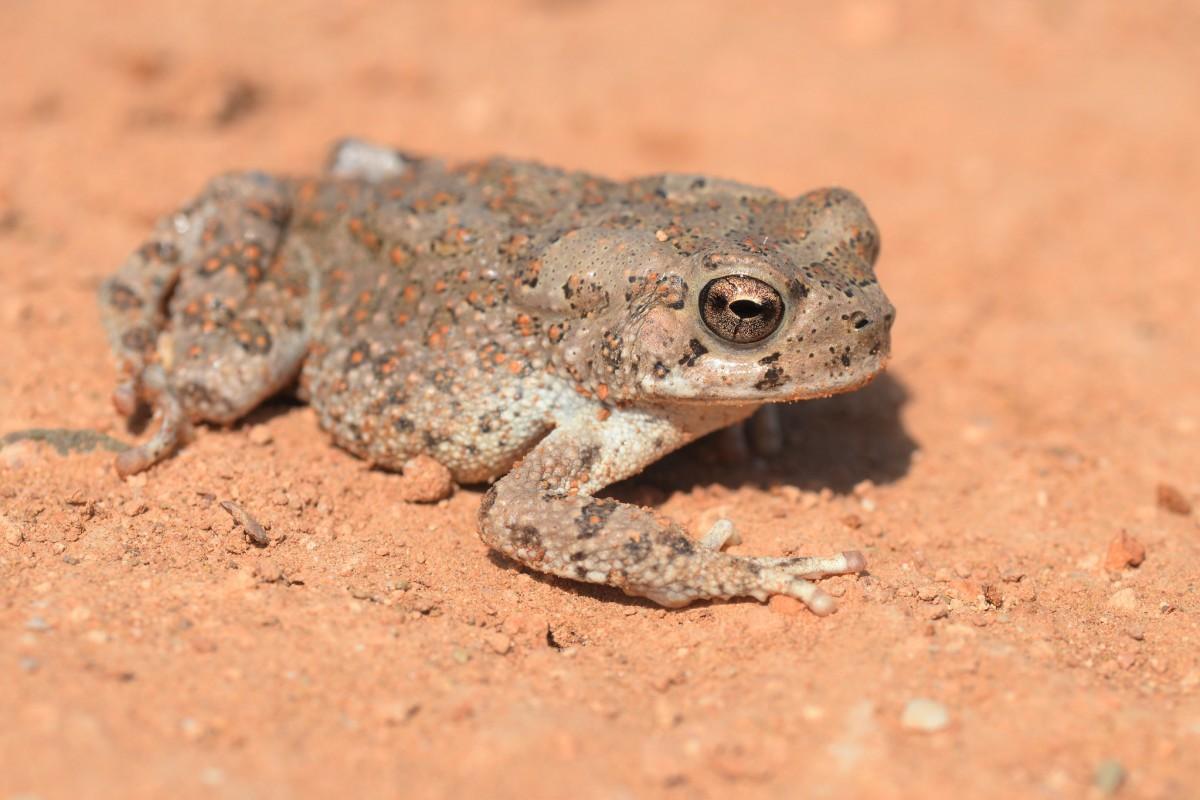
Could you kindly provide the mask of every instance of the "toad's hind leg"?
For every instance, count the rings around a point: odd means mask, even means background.
[[[155,431],[146,443],[122,453],[115,466],[122,476],[141,471],[172,452],[190,421],[233,422],[293,379],[306,350],[302,303],[308,282],[281,258],[279,251],[290,213],[284,184],[255,172],[216,178],[190,206],[160,221],[153,236],[100,289],[101,316],[124,376],[113,396],[118,412],[130,416],[142,404],[150,405],[155,417]]]

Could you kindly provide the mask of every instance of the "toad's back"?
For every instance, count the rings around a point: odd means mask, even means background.
[[[308,315],[311,344],[301,375],[301,390],[341,445],[376,463],[395,468],[414,452],[431,454],[464,482],[495,478],[548,429],[552,408],[572,401],[572,389],[551,358],[563,328],[513,304],[513,295],[537,287],[544,245],[582,224],[588,207],[606,204],[616,185],[593,177],[499,159],[448,170],[435,161],[408,161],[401,174],[383,179],[329,179],[296,183],[292,231],[281,248],[282,260],[301,264],[317,289]]]

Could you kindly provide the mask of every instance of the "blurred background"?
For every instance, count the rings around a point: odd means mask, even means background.
[[[1188,796],[1200,775],[1200,671],[1195,574],[1200,538],[1191,504],[1200,498],[1198,252],[1200,248],[1200,4],[1183,0],[732,2],[541,0],[418,2],[92,2],[0,2],[0,338],[0,431],[60,424],[120,432],[106,401],[112,378],[93,305],[94,289],[162,214],[186,201],[215,173],[244,167],[300,174],[319,169],[331,142],[348,134],[455,160],[503,153],[620,178],[662,171],[704,172],[794,192],[842,184],[863,197],[883,232],[879,277],[898,309],[890,387],[817,412],[821,457],[795,469],[810,477],[838,458],[872,462],[872,445],[904,440],[904,456],[877,486],[806,486],[768,546],[867,544],[875,578],[851,587],[839,615],[828,623],[747,604],[663,615],[529,581],[514,589],[471,537],[474,495],[459,496],[449,511],[413,511],[467,553],[416,540],[447,614],[431,634],[333,626],[319,640],[287,639],[290,667],[260,651],[258,623],[241,622],[225,594],[187,571],[190,558],[161,556],[185,576],[166,586],[153,573],[64,571],[61,548],[13,533],[0,564],[6,663],[45,665],[0,679],[0,790],[41,797],[176,791],[273,798],[333,787],[425,793],[478,790],[529,796],[593,795],[760,796],[909,796],[971,785],[976,796]],[[156,484],[117,485],[99,455],[77,467],[9,449],[0,507],[31,532],[75,491],[139,502]],[[517,649],[498,666],[477,653],[463,677],[448,654],[477,629],[535,607],[581,654],[572,661]],[[240,685],[227,670],[276,675],[375,635],[392,643],[381,664],[309,663],[313,684]],[[327,457],[310,419],[281,419],[273,481],[287,482]],[[307,595],[332,604],[271,610],[303,630],[347,597],[342,560],[309,563]],[[721,502],[752,511],[773,495],[727,474],[724,487],[666,502],[679,519]],[[925,736],[907,729],[901,713],[912,696],[937,697],[952,721]],[[208,657],[165,629],[173,608],[193,621],[223,619]],[[1150,550],[1141,570],[1105,571],[1105,546],[1123,528]],[[142,524],[118,515],[83,542],[118,541]],[[345,536],[340,557],[370,563],[378,540]],[[99,647],[89,631],[160,630]],[[65,756],[101,777],[91,785],[58,769]],[[193,474],[177,464],[158,476],[186,488]],[[31,612],[58,627],[45,635],[23,626]],[[126,666],[140,677],[126,686],[103,677]],[[421,698],[419,715],[388,691]]]

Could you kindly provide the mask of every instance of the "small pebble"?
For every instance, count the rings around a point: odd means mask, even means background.
[[[45,619],[39,616],[35,616],[28,619],[25,624],[25,628],[30,631],[42,633],[50,630],[51,626]]]
[[[250,442],[258,446],[265,446],[273,442],[273,436],[269,430],[264,426],[260,425],[255,425],[249,432],[249,437]]]
[[[1138,607],[1138,602],[1136,594],[1132,588],[1127,587],[1119,590],[1109,597],[1108,603],[1110,607],[1123,611],[1135,611]]]
[[[122,510],[125,515],[129,517],[135,517],[146,512],[149,507],[144,503],[137,500],[128,500],[122,506]]]
[[[496,653],[500,655],[505,655],[511,650],[512,644],[512,640],[505,634],[496,632],[486,636],[485,640],[489,647]]]
[[[6,543],[14,547],[20,545],[24,538],[23,531],[12,521],[6,517],[0,515],[0,528],[3,532],[3,536]]]
[[[1021,582],[1025,576],[1024,572],[1015,568],[1009,568],[1004,571],[1001,577],[1004,582],[1015,583]]]
[[[1115,794],[1124,784],[1126,777],[1126,771],[1122,764],[1114,759],[1107,759],[1098,765],[1094,775],[1094,784],[1103,795],[1110,796]]]
[[[909,730],[924,732],[935,732],[945,729],[949,724],[949,713],[945,706],[938,702],[927,698],[914,698],[908,702],[903,710],[900,721],[902,727]]]
[[[453,492],[454,484],[452,475],[448,468],[430,456],[422,454],[413,457],[403,464],[402,477],[399,488],[402,498],[407,502],[428,503],[436,502],[449,497]]]
[[[225,779],[224,772],[219,768],[210,766],[205,768],[200,772],[199,779],[202,784],[212,787],[221,785]]]
[[[1145,547],[1136,539],[1129,535],[1126,531],[1122,530],[1109,542],[1104,564],[1106,570],[1114,572],[1122,570],[1128,567],[1137,567],[1144,561],[1146,553]]]
[[[1173,486],[1165,483],[1161,483],[1157,486],[1156,497],[1158,506],[1172,513],[1183,515],[1191,514],[1192,504],[1183,494],[1180,490]]]
[[[399,700],[382,703],[376,710],[379,717],[384,724],[391,726],[399,725],[405,723],[417,714],[421,707],[417,701]]]

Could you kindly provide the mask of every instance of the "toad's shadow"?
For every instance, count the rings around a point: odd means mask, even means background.
[[[788,485],[807,490],[829,489],[843,495],[865,479],[879,485],[896,481],[907,473],[918,445],[904,428],[900,412],[910,396],[902,383],[886,373],[862,390],[844,395],[779,406],[784,438],[782,450],[774,456],[753,456],[739,460],[724,455],[717,441],[717,432],[657,462],[640,475],[613,488],[613,496],[623,499],[645,495],[636,488],[648,484],[668,494],[702,485],[719,484],[727,487]]]

